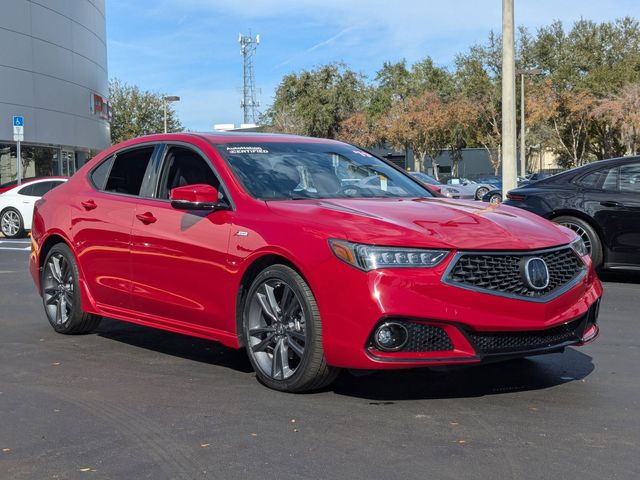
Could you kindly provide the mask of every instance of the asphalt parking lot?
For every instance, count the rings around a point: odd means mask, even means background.
[[[48,324],[26,268],[28,241],[0,243],[0,479],[341,479],[351,478],[492,479],[636,479],[640,473],[640,277],[607,276],[600,318],[602,336],[592,345],[558,354],[454,371],[416,370],[357,376],[345,371],[329,391],[295,396],[271,391],[258,384],[244,354],[207,342],[105,319],[95,334],[71,337],[55,334]]]

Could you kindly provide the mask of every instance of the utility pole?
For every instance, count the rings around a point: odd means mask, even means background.
[[[515,51],[514,28],[514,15],[513,0],[503,0],[502,7],[502,180],[503,198],[508,191],[517,187],[517,163],[516,159],[517,151],[515,86]]]
[[[249,36],[244,36],[241,32],[239,35],[239,42],[241,46],[240,52],[243,57],[243,98],[240,105],[244,112],[244,123],[247,124],[251,123],[255,124],[258,114],[257,108],[260,106],[256,99],[256,94],[255,79],[253,63],[253,57],[260,42],[260,35],[252,36],[250,31]]]

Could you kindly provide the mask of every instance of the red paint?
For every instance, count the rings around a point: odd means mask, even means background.
[[[235,348],[239,345],[236,329],[236,302],[242,276],[253,262],[266,255],[279,255],[296,267],[309,284],[317,300],[322,320],[324,349],[328,364],[353,368],[400,368],[433,364],[476,362],[477,356],[457,325],[488,331],[542,330],[581,316],[602,295],[602,288],[587,259],[589,272],[580,283],[566,293],[543,304],[475,292],[444,284],[441,277],[456,250],[532,250],[568,244],[575,238],[573,233],[525,211],[483,203],[456,201],[438,197],[431,199],[366,199],[259,201],[247,194],[212,145],[219,142],[332,142],[328,140],[281,136],[170,134],[135,139],[104,151],[77,172],[66,184],[50,191],[36,207],[32,236],[34,251],[29,262],[33,278],[39,288],[40,249],[50,235],[60,236],[72,249],[78,262],[83,288],[83,308],[92,313],[218,341]],[[98,162],[125,146],[171,140],[196,147],[208,157],[228,190],[233,203],[231,210],[187,211],[172,208],[171,201],[97,192],[86,179],[89,172]],[[454,351],[443,353],[377,354],[375,358],[368,353],[365,345],[376,323],[388,316],[400,316],[442,326],[452,339]],[[452,249],[448,258],[435,268],[410,268],[361,271],[339,260],[327,245],[330,238],[380,245]],[[193,186],[176,189],[182,200],[210,202],[212,191]]]

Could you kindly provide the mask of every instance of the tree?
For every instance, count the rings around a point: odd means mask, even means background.
[[[378,125],[368,118],[364,112],[357,112],[341,122],[339,131],[337,133],[336,138],[342,141],[363,147],[372,147],[378,145],[383,142],[383,133]]]
[[[111,133],[111,143],[117,143],[138,136],[164,132],[164,108],[163,94],[155,92],[143,91],[138,87],[130,85],[117,79],[112,79],[109,84],[109,100],[112,108]],[[170,103],[167,106],[167,131],[172,133],[184,130]]]
[[[449,122],[443,102],[435,92],[425,92],[419,97],[409,99],[408,103],[396,102],[383,121],[387,139],[394,147],[402,149],[408,146],[412,149],[417,160],[415,168],[419,171],[424,170],[426,158],[430,159],[433,170],[433,175],[438,179],[438,171],[436,161],[437,156],[446,147]]]
[[[502,140],[501,107],[501,82],[500,78],[501,70],[501,39],[491,31],[487,45],[476,45],[470,48],[468,53],[456,56],[456,79],[461,93],[466,99],[474,104],[476,115],[475,120],[470,126],[468,132],[470,143],[482,146],[487,153],[495,175],[501,166],[501,144]]]
[[[620,144],[624,146],[626,155],[637,155],[640,150],[640,83],[632,83],[623,87],[620,93],[602,100],[600,104],[595,110],[595,115],[600,118],[605,120],[606,123],[615,126],[619,132],[620,138],[619,137]]]
[[[328,138],[334,138],[340,127],[341,122],[354,113],[362,110],[365,104],[366,88],[363,77],[341,64],[329,64],[314,70],[285,76],[276,90],[274,102],[263,118],[273,131]]]

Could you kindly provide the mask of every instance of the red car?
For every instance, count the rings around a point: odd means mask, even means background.
[[[46,194],[36,205],[32,230],[31,272],[50,323],[57,332],[69,334],[91,332],[103,316],[217,341],[234,348],[245,348],[260,381],[270,387],[289,392],[317,389],[329,384],[341,368],[381,369],[468,364],[553,352],[591,341],[598,335],[597,318],[602,288],[581,240],[573,232],[520,209],[439,198],[398,168],[355,147],[336,141],[280,135],[222,133],[218,134],[171,134],[142,137],[111,147],[86,164],[67,183]],[[363,186],[362,180],[375,175],[380,180]]]

